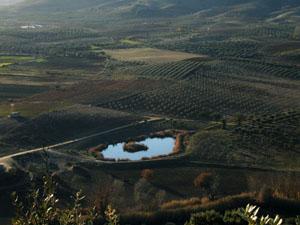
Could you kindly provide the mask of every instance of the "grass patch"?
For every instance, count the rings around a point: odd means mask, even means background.
[[[3,56],[0,56],[0,60],[4,60],[15,61],[25,61],[32,60],[35,58],[32,56],[16,56],[7,55]]]
[[[143,43],[141,41],[129,39],[130,38],[126,38],[119,41],[123,44],[130,45],[140,45]]]
[[[66,102],[60,102],[62,101],[58,102],[50,102],[52,103],[46,102],[22,102],[13,104],[9,103],[4,103],[0,105],[0,117],[3,116],[7,116],[12,112],[19,112],[21,116],[27,117],[30,118],[37,116],[42,113],[49,112],[63,108],[69,106],[70,104]]]
[[[100,53],[100,54],[104,53],[104,50],[102,49],[103,48],[95,45],[91,45],[90,48],[91,52],[96,53]]]
[[[42,63],[46,61],[45,59],[41,57],[27,56],[8,55],[4,55],[6,56],[0,56],[0,66],[1,68],[1,62],[3,62],[2,64],[9,63],[9,64],[20,63],[33,62]]]
[[[287,56],[300,55],[300,48],[291,50],[283,51],[277,54],[279,56]]]
[[[12,63],[0,63],[0,68],[2,68],[6,67],[10,65],[12,65]]]

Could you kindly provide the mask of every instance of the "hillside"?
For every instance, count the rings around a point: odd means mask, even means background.
[[[128,0],[124,1],[116,0],[28,0],[17,5],[17,12],[26,15],[35,12],[35,16],[38,14],[48,14],[54,16],[61,16],[69,19],[76,20],[76,15],[80,15],[87,19],[93,20],[95,19],[110,20],[114,20],[121,17],[130,19],[137,18],[148,18],[173,17],[194,15],[196,16],[203,15],[207,18],[213,19],[217,17],[224,17],[240,19],[266,19],[278,16],[287,19],[299,15],[299,11],[294,7],[299,7],[298,0],[292,0],[285,1],[277,0],[226,0],[228,1],[216,0],[212,1],[204,0],[199,1],[195,0]]]

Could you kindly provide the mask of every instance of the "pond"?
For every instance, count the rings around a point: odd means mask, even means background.
[[[120,143],[113,145],[109,145],[108,148],[103,151],[102,152],[103,157],[109,159],[114,159],[118,160],[123,159],[136,160],[140,160],[145,157],[151,158],[151,157],[163,155],[167,155],[173,152],[174,145],[175,143],[175,138],[171,138],[167,137],[169,138],[149,138],[143,141],[137,143],[147,145],[148,149],[149,150],[132,153],[125,151],[124,151],[123,147],[124,143]]]

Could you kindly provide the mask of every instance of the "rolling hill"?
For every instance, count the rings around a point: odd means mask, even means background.
[[[18,13],[25,14],[35,12],[35,16],[38,13],[46,13],[52,15],[58,15],[63,16],[62,13],[68,13],[64,15],[69,17],[69,13],[75,13],[74,15],[80,14],[85,17],[95,18],[110,19],[115,17],[138,18],[176,17],[179,16],[197,15],[202,14],[206,17],[212,17],[224,16],[234,18],[268,19],[272,18],[287,19],[300,14],[295,7],[299,7],[299,1],[295,0],[286,0],[288,1],[274,0],[216,0],[211,1],[205,0],[198,1],[196,0],[28,0],[21,3],[17,6]]]

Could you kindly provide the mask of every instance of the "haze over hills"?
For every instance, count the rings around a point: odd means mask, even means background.
[[[5,6],[14,5],[24,1],[25,0],[0,0],[0,6]]]
[[[279,0],[212,0],[214,1],[203,0],[199,1],[195,0],[28,0],[18,5],[18,13],[25,14],[34,12],[36,15],[44,13],[63,16],[63,13],[68,13],[72,12],[87,17],[95,18],[96,17],[110,19],[114,17],[139,18],[173,17],[190,15],[194,14],[200,16],[208,17],[223,16],[237,18],[263,19],[275,16],[288,17],[299,16],[299,1],[295,0],[289,0],[285,1]]]

